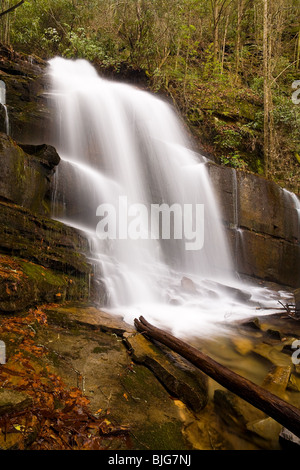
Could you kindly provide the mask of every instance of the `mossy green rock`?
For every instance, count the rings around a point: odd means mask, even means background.
[[[1,167],[0,190],[0,197],[11,201],[27,208],[36,213],[47,213],[47,199],[50,189],[50,179],[54,172],[55,166],[59,163],[60,159],[56,151],[53,147],[45,145],[33,146],[20,146],[11,138],[5,134],[0,133],[0,159]]]
[[[7,256],[0,255],[0,313],[7,313],[20,311],[40,303],[56,303],[67,300],[87,300],[89,295],[88,285],[83,278],[79,278],[75,276],[69,276],[22,259],[14,258]]]
[[[0,225],[0,309],[4,312],[10,312],[22,310],[28,306],[46,302],[55,302],[63,300],[92,300],[95,296],[100,302],[105,296],[104,288],[94,281],[93,268],[87,261],[89,250],[88,242],[80,232],[59,222],[34,214],[27,209],[7,201],[0,201],[0,215],[2,223]]]

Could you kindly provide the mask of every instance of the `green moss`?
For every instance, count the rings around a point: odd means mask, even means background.
[[[20,264],[24,273],[30,278],[38,282],[45,282],[51,285],[59,287],[67,285],[66,277],[59,273],[55,273],[54,271],[47,269],[42,266],[28,262],[22,261],[21,260]]]
[[[23,151],[20,147],[16,146],[15,147],[15,148],[18,154],[18,157],[14,159],[15,164],[14,167],[14,174],[16,178],[16,183],[24,183],[26,179],[25,162],[25,156]]]
[[[173,420],[167,423],[159,424],[148,426],[146,425],[143,430],[139,431],[139,441],[144,443],[152,450],[187,450],[187,444],[184,440],[182,434],[182,422]]]
[[[79,327],[74,321],[70,320],[69,316],[66,314],[60,309],[55,309],[57,310],[48,310],[47,313],[48,323],[53,324],[60,326],[65,327],[69,330],[73,329],[78,331]]]
[[[246,100],[239,100],[238,103],[239,110],[241,117],[242,117],[250,121],[254,121],[255,119],[256,114],[259,108],[258,107],[258,106]]]

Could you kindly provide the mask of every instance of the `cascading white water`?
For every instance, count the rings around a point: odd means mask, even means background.
[[[179,336],[200,335],[219,328],[224,319],[253,315],[254,302],[263,302],[267,306],[276,306],[276,297],[270,294],[266,302],[266,292],[261,289],[252,289],[252,306],[234,298],[236,291],[224,288],[222,284],[241,287],[235,276],[213,192],[205,166],[205,159],[191,149],[191,144],[179,120],[169,104],[151,94],[128,85],[108,81],[99,77],[94,68],[87,62],[82,60],[72,61],[56,58],[50,61],[49,72],[52,78],[52,97],[56,102],[58,114],[56,135],[54,142],[62,159],[56,174],[54,197],[54,216],[84,231],[89,239],[94,262],[100,270],[109,295],[108,311],[122,313],[126,321],[130,322],[141,314],[156,325],[169,328]],[[149,236],[149,226],[140,219],[140,239],[129,239],[124,236],[113,240],[100,240],[96,235],[96,225],[99,220],[96,216],[97,206],[106,203],[112,204],[116,208],[118,220],[122,222],[128,217],[127,205],[142,204],[150,210],[152,204],[177,204],[181,206],[204,204],[204,245],[201,250],[187,251],[184,239],[157,240]]]
[[[282,188],[283,193],[287,200],[289,206],[294,207],[297,216],[298,234],[298,239],[300,242],[300,199],[293,193],[284,188]]]
[[[0,104],[3,106],[5,115],[5,124],[6,132],[9,136],[10,130],[9,119],[8,112],[6,104],[6,87],[5,83],[1,80],[0,81]]]

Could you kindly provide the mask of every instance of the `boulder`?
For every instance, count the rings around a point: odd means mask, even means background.
[[[0,197],[27,208],[36,213],[47,213],[49,210],[47,200],[49,196],[50,184],[50,179],[54,172],[55,166],[59,164],[60,158],[56,151],[52,146],[44,145],[33,146],[19,145],[10,137],[2,133],[0,136],[0,157],[1,167],[0,190]]]
[[[286,390],[288,385],[292,370],[292,366],[273,366],[265,378],[263,382],[262,387],[275,395],[280,397],[284,399],[286,398]]]
[[[186,277],[183,277],[181,280],[181,287],[184,291],[195,294],[197,293],[197,288],[194,282],[190,279]]]

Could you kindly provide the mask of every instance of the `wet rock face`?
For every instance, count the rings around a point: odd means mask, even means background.
[[[49,87],[47,76],[45,73],[47,65],[46,62],[34,56],[28,56],[17,53],[4,46],[0,46],[0,79],[6,84],[6,103],[9,117],[10,127],[10,135],[15,139],[24,143],[40,143],[49,141],[49,131],[51,127],[52,120],[51,103],[48,99],[47,94]],[[0,110],[0,131],[5,132],[3,111]]]
[[[0,191],[0,197],[13,202],[27,208],[36,213],[48,213],[47,198],[49,197],[50,185],[50,180],[55,170],[55,166],[59,163],[60,159],[56,151],[53,147],[46,145],[19,145],[11,138],[5,134],[0,134],[0,156],[1,168]]]
[[[207,167],[220,205],[223,223],[225,225],[236,269],[239,273],[293,287],[300,287],[300,238],[298,214],[291,200],[283,190],[273,182],[269,181],[262,177],[209,163]]]
[[[5,313],[20,311],[33,305],[47,302],[56,303],[67,300],[73,300],[96,301],[103,304],[106,296],[105,287],[94,282],[93,269],[86,257],[89,253],[88,241],[77,230],[45,217],[35,215],[25,208],[8,202],[0,201],[0,216],[2,222],[0,226],[0,312]]]
[[[84,253],[88,253],[88,243],[76,230],[41,216],[34,215],[26,209],[8,202],[0,202],[0,214],[2,222],[0,226],[0,313],[20,311],[30,306],[46,302],[60,302],[66,300],[86,300],[92,295],[90,283],[90,277],[92,273],[92,268],[87,262]]]
[[[0,253],[4,253],[16,256],[54,270],[72,274],[85,275],[91,272],[91,266],[88,265],[84,254],[88,252],[88,242],[78,231],[59,222],[40,216],[34,215],[28,210],[22,207],[8,202],[0,202],[0,214],[1,218],[0,231]]]
[[[237,264],[239,272],[245,274],[281,284],[293,287],[299,286],[300,278],[300,249],[299,244],[294,244],[283,239],[278,239],[263,234],[259,234],[249,231],[245,231],[243,235],[243,239],[238,241],[237,246]]]
[[[88,284],[84,276],[74,275],[68,275],[52,269],[48,269],[41,265],[15,257],[13,258],[0,254],[0,312],[5,314],[18,312],[41,303],[59,303],[66,300],[87,300],[89,295],[88,288]]]
[[[89,248],[88,241],[80,232],[59,222],[40,215],[34,214],[25,208],[10,202],[0,200],[0,313],[10,313],[20,311],[31,306],[46,302],[57,303],[67,300],[83,300],[105,304],[106,290],[103,284],[98,282],[93,273],[93,267],[88,263]]]
[[[286,240],[293,243],[299,241],[298,222],[296,211],[290,202],[285,196],[281,188],[273,182],[267,180],[261,177],[255,175],[242,172],[237,172],[238,190],[238,221],[240,227],[244,227],[250,230]]]

